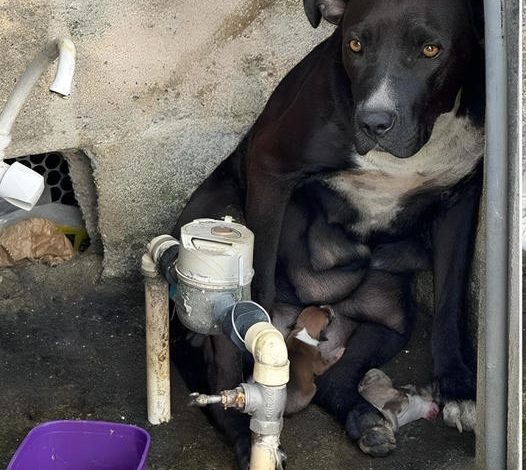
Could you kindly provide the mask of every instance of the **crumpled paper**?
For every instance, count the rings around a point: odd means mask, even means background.
[[[29,262],[39,262],[54,266],[59,264],[72,258],[75,253],[71,243],[67,237],[62,233],[58,231],[54,224],[45,219],[39,218],[31,218],[9,226],[0,230],[0,267],[9,267],[18,265]]]

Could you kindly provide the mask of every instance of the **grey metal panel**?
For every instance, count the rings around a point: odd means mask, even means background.
[[[521,92],[520,67],[521,0],[485,0],[486,96],[486,145],[485,168],[486,243],[485,310],[482,315],[479,333],[478,425],[477,460],[478,468],[491,470],[520,468],[521,456],[520,424],[521,420],[521,292],[520,207],[521,151]]]
[[[520,233],[521,209],[522,139],[522,0],[505,2],[505,31],[507,43],[508,97],[508,164],[509,186],[508,190],[509,214],[509,234],[508,247],[509,251],[508,333],[508,398],[507,449],[507,468],[513,470],[522,468],[522,308],[522,255]]]

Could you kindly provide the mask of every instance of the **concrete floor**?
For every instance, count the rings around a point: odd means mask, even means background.
[[[147,428],[152,438],[149,459],[149,469],[235,469],[233,454],[198,409],[186,407],[188,391],[177,372],[173,369],[173,420],[168,424],[152,428],[146,421],[143,293],[141,283],[117,281],[96,282],[101,264],[99,256],[85,254],[62,266],[54,268],[35,266],[0,271],[0,467],[5,467],[22,439],[33,426],[46,421],[58,419],[92,419],[132,423]],[[339,424],[321,409],[311,405],[306,411],[286,420],[282,441],[289,458],[289,468],[311,470],[323,467],[334,469],[423,470],[428,469],[467,470],[474,464],[474,435],[445,427],[440,419],[433,423],[420,421],[404,427],[398,437],[399,449],[387,458],[375,459],[363,455],[347,437]],[[395,383],[424,382],[429,379],[430,361],[428,347],[429,316],[421,314],[411,343],[385,370],[395,378]]]

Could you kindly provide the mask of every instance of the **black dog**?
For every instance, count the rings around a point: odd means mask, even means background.
[[[338,25],[334,33],[307,56],[279,84],[256,123],[237,148],[196,191],[180,217],[174,235],[178,236],[180,227],[198,217],[221,217],[228,214],[247,224],[255,233],[253,298],[269,309],[284,297],[301,309],[303,303],[293,286],[291,296],[281,287],[290,283],[286,256],[280,256],[280,240],[286,240],[288,227],[284,216],[291,200],[308,186],[322,193],[322,220],[310,217],[308,202],[300,198],[301,213],[321,230],[338,228],[350,240],[356,255],[350,256],[351,273],[318,254],[309,254],[314,269],[336,270],[335,277],[341,276],[341,291],[315,294],[320,303],[340,302],[340,315],[346,315],[345,299],[352,299],[357,273],[381,270],[384,262],[392,272],[392,259],[401,259],[401,264],[413,264],[397,254],[396,245],[414,239],[428,246],[434,274],[435,317],[432,344],[435,380],[443,400],[475,398],[474,375],[467,362],[463,348],[462,314],[477,216],[483,151],[484,75],[483,57],[469,0],[303,0],[310,23],[316,28],[322,17]],[[408,301],[404,309],[404,325],[398,331],[370,321],[361,324],[351,338],[343,358],[318,380],[315,401],[338,416],[350,434],[372,455],[383,455],[394,447],[394,438],[378,413],[358,396],[357,385],[367,369],[381,365],[397,353],[409,337],[412,312]],[[238,351],[223,337],[195,337],[178,343],[183,372],[196,390],[214,392],[237,385],[242,377]],[[225,412],[218,407],[212,410],[212,418],[234,443],[242,467],[248,464],[249,436],[246,416]],[[374,256],[384,249],[385,256]],[[189,346],[196,347],[191,356]]]

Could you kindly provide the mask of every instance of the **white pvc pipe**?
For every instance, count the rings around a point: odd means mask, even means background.
[[[280,443],[279,434],[263,435],[257,434],[259,435],[253,435],[251,449],[250,470],[275,470],[278,462],[278,450]]]
[[[4,152],[11,140],[11,130],[16,118],[36,83],[42,74],[51,63],[59,56],[59,62],[55,78],[49,90],[64,96],[70,95],[75,63],[76,52],[74,44],[68,39],[62,39],[50,41],[35,57],[17,83],[8,99],[0,116],[0,159],[4,159]]]
[[[31,210],[39,200],[44,190],[45,184],[43,176],[18,162],[8,165],[0,159],[0,196],[10,203],[27,211]]]
[[[146,330],[146,358],[147,380],[147,407],[148,419],[151,424],[155,425],[170,421],[171,417],[170,400],[170,364],[169,341],[169,313],[168,283],[158,272],[155,264],[149,254],[144,254],[142,258],[142,272],[144,276],[145,284]]]
[[[44,189],[44,179],[40,174],[16,162],[10,167],[1,161],[5,158],[5,150],[11,142],[11,131],[17,116],[39,78],[47,67],[59,56],[59,62],[55,77],[50,90],[65,96],[70,94],[75,64],[76,53],[74,44],[68,39],[50,41],[35,57],[16,84],[8,99],[0,116],[0,196],[12,204],[25,210],[31,210],[38,201]]]

